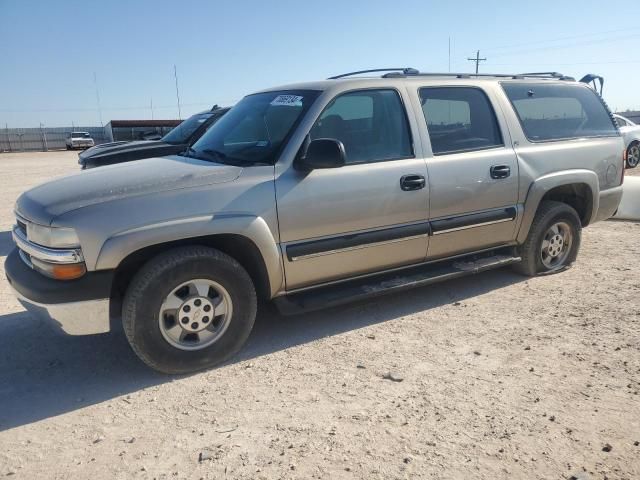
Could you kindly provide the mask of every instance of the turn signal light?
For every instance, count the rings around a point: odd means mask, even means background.
[[[86,267],[84,263],[64,264],[56,264],[45,262],[32,258],[31,260],[34,267],[37,270],[41,273],[51,278],[59,280],[73,280],[82,277],[86,272]]]

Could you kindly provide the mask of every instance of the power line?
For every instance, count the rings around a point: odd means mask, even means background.
[[[484,50],[494,51],[494,50],[515,48],[546,43],[551,43],[566,40],[571,40],[579,38],[599,36],[613,33],[620,34],[629,31],[637,31],[637,27],[630,27],[632,28],[617,29],[598,32],[594,32],[576,35],[558,37],[542,40],[526,42],[526,43],[504,45],[485,48]]]
[[[472,61],[475,62],[476,65],[475,70],[476,76],[479,72],[479,64],[481,61],[485,61],[488,59],[486,58],[480,58],[480,53],[479,49],[476,53],[476,57],[474,58],[467,58],[468,61]]]
[[[526,49],[500,53],[492,54],[492,57],[498,57],[511,56],[542,51],[546,51],[552,49],[562,49],[592,45],[597,44],[595,45],[610,43],[640,37],[640,34],[629,34],[622,36],[612,37],[604,39],[594,39],[562,45],[549,45],[542,47],[538,47],[530,49]]]

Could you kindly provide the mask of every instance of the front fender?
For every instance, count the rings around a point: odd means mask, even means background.
[[[583,184],[588,186],[591,191],[592,197],[591,211],[587,217],[590,224],[599,208],[599,183],[597,174],[591,170],[574,169],[547,174],[539,178],[530,185],[525,202],[524,214],[517,237],[517,242],[522,243],[525,241],[539,205],[546,193],[557,187],[574,184]]]
[[[174,241],[220,234],[233,234],[243,236],[254,243],[260,252],[264,261],[269,280],[271,297],[284,288],[284,277],[280,249],[267,224],[263,218],[244,214],[219,214],[185,218],[148,225],[123,231],[107,239],[102,246],[96,262],[96,270],[116,269],[124,259],[133,253],[144,248]]]

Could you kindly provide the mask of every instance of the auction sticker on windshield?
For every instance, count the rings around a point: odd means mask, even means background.
[[[275,106],[302,106],[302,102],[303,98],[302,96],[290,95],[279,95],[271,101],[270,105]]]

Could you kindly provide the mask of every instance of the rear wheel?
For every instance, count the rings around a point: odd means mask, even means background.
[[[553,201],[545,201],[540,206],[532,224],[527,238],[524,244],[518,248],[522,261],[514,266],[515,271],[528,276],[560,272],[570,266],[575,260],[579,250],[581,238],[581,224],[580,219],[575,209],[565,203]]]
[[[205,247],[184,247],[169,251],[151,260],[136,274],[126,293],[123,306],[123,323],[126,336],[137,355],[149,366],[164,373],[187,373],[211,367],[225,360],[239,350],[249,336],[255,320],[257,299],[254,286],[248,274],[234,259],[219,251]]]
[[[628,147],[627,152],[627,159],[626,163],[628,168],[635,168],[640,162],[640,142],[634,142]]]

